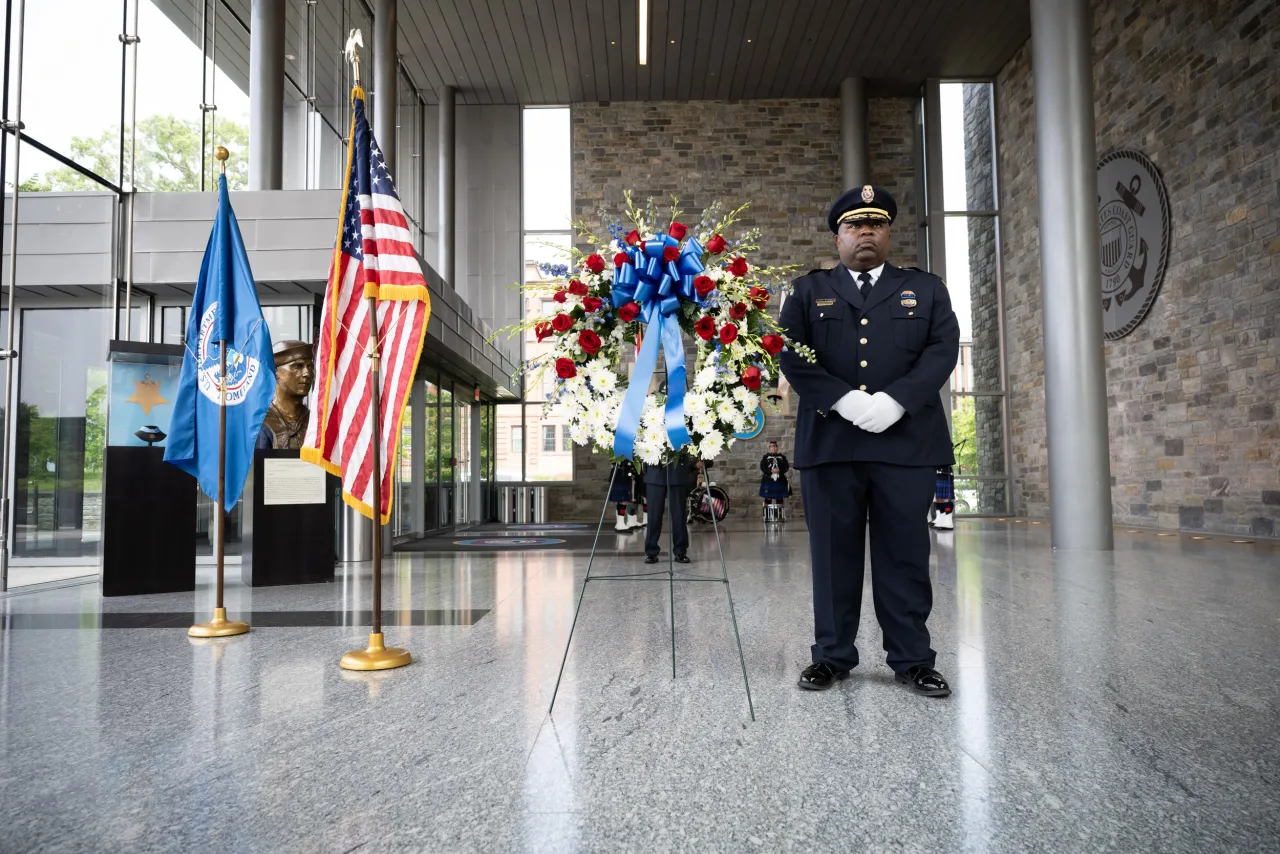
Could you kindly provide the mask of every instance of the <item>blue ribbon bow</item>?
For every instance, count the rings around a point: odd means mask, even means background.
[[[660,347],[665,355],[668,376],[665,421],[668,439],[677,451],[692,442],[685,423],[684,400],[687,385],[684,351],[677,314],[681,299],[700,303],[692,282],[704,269],[701,259],[704,250],[695,237],[686,240],[675,260],[665,261],[665,249],[680,246],[676,239],[661,233],[641,247],[627,247],[628,262],[616,265],[611,300],[616,309],[632,301],[639,304],[646,329],[631,380],[622,405],[615,434],[614,455],[632,459],[636,437]]]

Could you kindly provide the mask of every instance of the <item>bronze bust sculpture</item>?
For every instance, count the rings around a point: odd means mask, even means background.
[[[313,345],[298,340],[286,340],[274,343],[273,352],[277,385],[275,395],[266,415],[257,442],[257,448],[299,449],[305,437],[310,413],[305,401],[314,384],[315,370]]]

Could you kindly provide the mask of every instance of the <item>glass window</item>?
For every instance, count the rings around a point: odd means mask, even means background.
[[[297,305],[295,306],[262,306],[263,314],[273,342],[288,340],[298,340],[311,343],[313,336],[312,305]]]
[[[205,53],[201,43],[204,30],[212,40],[212,20],[206,28],[204,16],[213,7],[202,0],[140,0],[138,24],[136,110],[138,120],[136,186],[145,191],[198,191],[212,185],[211,159],[204,154],[210,140],[207,117],[199,105],[208,103],[203,89],[205,77]],[[240,158],[228,162],[229,183],[242,184],[247,181],[248,160]],[[126,158],[131,138],[126,141]]]
[[[573,465],[572,454],[567,454],[557,445],[556,438],[557,430],[567,434],[568,420],[561,407],[553,407],[551,411],[544,416],[541,404],[527,405],[525,417],[528,425],[539,424],[543,440],[539,453],[530,453],[526,461],[526,481],[573,481]]]
[[[59,2],[27,2],[24,8],[22,118],[29,136],[119,186],[120,182],[120,132],[122,93],[122,66],[124,10],[123,0],[63,0]],[[42,164],[26,153],[34,149],[24,147],[20,180],[28,181]],[[78,186],[58,186],[56,175],[52,186],[39,185],[39,189],[84,189]],[[75,171],[58,172],[74,182]],[[16,82],[15,67],[10,67],[10,80]]]
[[[319,0],[313,11],[311,95],[316,98],[310,131],[312,175],[311,187],[328,189],[341,188],[343,179],[344,155],[343,139],[348,131],[347,103],[350,91],[342,52],[347,36],[344,0]]]
[[[566,108],[530,108],[523,111],[523,170],[524,228],[528,231],[568,231],[571,226],[571,139],[570,109]]]
[[[210,114],[211,144],[208,159],[212,185],[216,185],[218,167],[212,156],[217,146],[226,146],[231,155],[227,168],[228,189],[242,189],[247,187],[249,131],[249,32],[242,20],[222,3],[214,3],[212,7],[216,10],[212,52],[215,70],[210,83],[209,102],[218,108]],[[242,173],[238,167],[242,162],[245,166]]]
[[[93,557],[99,553],[107,384],[106,351],[112,325],[110,309],[81,308],[77,309],[28,309],[23,312],[17,429],[14,480],[14,555],[25,557]]]
[[[502,404],[494,407],[494,438],[495,442],[494,455],[495,480],[505,482],[517,482],[523,480],[523,407],[518,404]]]
[[[425,517],[427,528],[435,529],[439,513],[440,452],[439,387],[436,383],[426,381],[424,394],[426,430],[422,450],[424,458],[425,502]]]
[[[995,142],[992,115],[992,84],[980,82],[939,84],[943,201],[947,212],[941,221],[945,244],[945,270],[936,270],[945,277],[961,331],[960,358],[951,381],[952,439],[956,447],[957,507],[958,512],[1004,513],[1008,510],[1004,434],[1004,388],[999,269],[999,215],[995,189]]]
[[[562,450],[565,452],[571,452],[573,447],[570,433],[568,425],[566,424],[561,425],[562,445]]]

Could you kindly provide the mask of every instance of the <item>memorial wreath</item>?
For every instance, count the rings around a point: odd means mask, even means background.
[[[641,209],[624,193],[626,220],[600,215],[610,237],[603,240],[582,223],[574,223],[580,242],[592,250],[569,249],[569,264],[542,266],[555,280],[530,282],[523,289],[527,296],[552,297],[556,311],[551,315],[528,319],[504,330],[514,335],[532,329],[539,342],[551,341],[551,351],[526,362],[521,370],[536,381],[548,370],[557,378],[545,407],[564,407],[571,441],[614,457],[658,465],[685,448],[697,458],[713,459],[726,451],[755,418],[760,390],[778,377],[778,354],[788,347],[812,361],[812,351],[787,339],[768,310],[771,300],[787,288],[794,266],[772,267],[753,264],[749,255],[759,249],[759,229],[732,232],[748,205],[726,212],[719,202],[709,205],[695,227],[681,224],[677,200],[673,198],[670,216],[661,218],[652,200]],[[651,388],[659,350],[665,355],[666,382],[656,390]],[[627,348],[634,347],[635,361],[629,381],[620,371]],[[685,334],[695,342],[693,371],[686,371]]]

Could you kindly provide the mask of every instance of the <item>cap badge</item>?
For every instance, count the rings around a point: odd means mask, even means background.
[[[865,203],[870,203],[874,201],[875,197],[874,188],[870,185],[866,185],[862,188],[861,195],[861,200]]]

